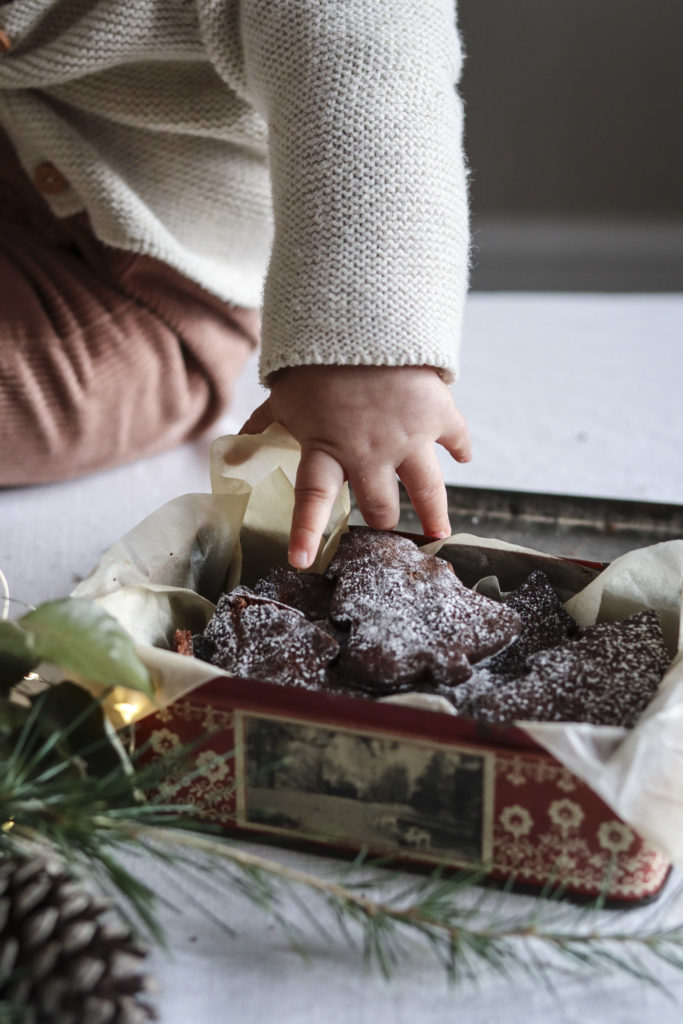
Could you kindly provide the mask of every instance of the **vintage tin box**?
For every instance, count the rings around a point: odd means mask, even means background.
[[[592,789],[516,727],[487,727],[466,719],[416,707],[316,693],[250,680],[224,677],[213,680],[136,724],[136,743],[146,745],[149,757],[192,742],[194,767],[189,785],[170,778],[161,785],[162,795],[195,804],[199,817],[241,834],[350,855],[359,851],[426,868],[483,866],[490,878],[536,889],[561,884],[567,894],[580,899],[606,895],[612,902],[634,904],[658,895],[670,870],[668,861],[613,813]],[[466,585],[495,572],[504,590],[517,586],[536,565],[542,567],[563,599],[580,589],[601,570],[598,564],[554,557],[528,557],[519,553],[455,548],[448,555]]]

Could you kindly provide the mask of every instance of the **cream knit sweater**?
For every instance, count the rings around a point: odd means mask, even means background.
[[[0,57],[0,118],[30,176],[44,162],[53,164],[69,183],[62,193],[47,197],[58,217],[86,209],[95,232],[105,243],[161,258],[220,297],[240,305],[258,306],[263,292],[262,376],[265,380],[280,367],[313,363],[432,365],[454,375],[467,277],[468,235],[461,104],[455,90],[461,63],[453,0],[16,0],[0,7],[4,51]]]

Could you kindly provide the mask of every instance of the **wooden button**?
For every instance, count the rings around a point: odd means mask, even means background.
[[[9,36],[4,30],[0,29],[0,53],[7,53],[11,48],[11,41]]]
[[[48,162],[38,164],[34,171],[33,178],[34,183],[39,190],[47,195],[57,195],[67,190],[69,186],[67,181],[64,177],[54,165]]]

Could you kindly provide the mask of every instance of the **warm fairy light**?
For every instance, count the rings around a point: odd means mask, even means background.
[[[132,703],[122,702],[113,704],[114,711],[116,710],[126,725],[130,723],[139,709],[139,705]]]

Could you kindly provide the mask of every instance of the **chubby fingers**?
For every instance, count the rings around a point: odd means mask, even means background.
[[[451,413],[448,426],[437,439],[437,443],[443,446],[455,460],[462,463],[471,461],[472,455],[472,448],[470,435],[465,418],[457,408],[453,407]]]
[[[448,514],[448,500],[442,472],[434,447],[430,444],[416,446],[397,468],[398,474],[405,486],[426,536],[440,538],[448,537],[451,532]],[[444,447],[455,460],[461,463],[469,462],[472,457],[471,440],[465,417],[451,402],[447,417],[447,422],[436,441]]]
[[[447,495],[442,472],[433,446],[429,444],[428,448],[415,450],[402,462],[397,471],[407,491],[413,506],[420,520],[424,534],[429,537],[440,538],[450,536],[451,530],[448,515]]]
[[[288,558],[293,567],[303,569],[310,567],[316,557],[321,538],[336,498],[344,480],[344,471],[339,462],[323,450],[303,446],[295,486],[295,504],[290,535]]]
[[[355,467],[348,467],[349,479],[359,509],[367,525],[375,529],[390,530],[394,528],[399,520],[400,512],[398,485],[394,465],[386,462],[372,465],[365,465],[361,468]]]

